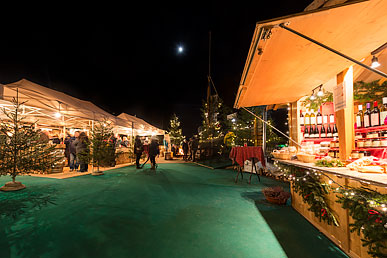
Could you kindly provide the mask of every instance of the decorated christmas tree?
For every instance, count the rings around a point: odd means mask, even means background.
[[[201,142],[206,141],[216,140],[224,135],[224,130],[225,128],[224,123],[227,123],[227,119],[224,119],[224,114],[227,112],[223,112],[225,107],[224,107],[222,99],[217,95],[211,95],[206,103],[204,100],[203,102],[201,110],[203,120],[202,125],[199,129],[199,134]]]
[[[170,137],[171,144],[180,145],[184,138],[183,134],[182,136],[182,131],[179,119],[176,114],[173,114],[170,120],[169,128],[168,129]]]
[[[0,175],[9,175],[12,177],[12,181],[5,184],[0,190],[5,191],[11,191],[23,189],[26,187],[22,183],[15,180],[18,175],[34,172],[47,172],[58,162],[63,158],[54,156],[54,152],[55,146],[48,143],[48,142],[41,140],[41,132],[35,130],[34,124],[29,124],[22,122],[25,118],[22,114],[22,106],[26,102],[19,103],[17,99],[12,99],[13,107],[9,109],[3,108],[1,110],[5,117],[1,118],[0,125]]]
[[[110,140],[113,135],[113,128],[109,123],[105,122],[97,122],[94,127],[91,133],[91,159],[94,166],[97,167],[97,171],[93,171],[92,175],[100,175],[104,174],[99,170],[100,165],[101,166],[111,165],[115,158],[114,146],[111,145],[115,144]]]

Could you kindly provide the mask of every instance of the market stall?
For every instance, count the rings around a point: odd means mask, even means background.
[[[368,94],[371,83],[376,88],[384,86],[387,76],[386,44],[387,22],[387,2],[380,0],[352,2],[279,18],[257,23],[234,106],[238,109],[261,105],[286,104],[288,109],[290,147],[272,153],[276,160],[276,166],[285,173],[292,186],[292,206],[351,257],[381,257],[387,253],[387,243],[385,238],[387,227],[387,176],[386,172],[387,156],[387,124],[384,123],[385,111],[379,109],[382,96],[377,91]],[[375,61],[379,61],[381,65],[376,69]]]
[[[133,120],[128,120],[127,117],[117,117],[107,112],[90,102],[78,99],[61,92],[45,87],[25,79],[16,82],[4,85],[0,85],[0,107],[9,111],[13,109],[13,99],[17,99],[22,104],[22,115],[25,123],[34,124],[35,128],[43,131],[48,137],[51,143],[62,143],[64,137],[68,132],[73,136],[75,131],[84,131],[88,136],[97,123],[108,124],[112,126],[118,143],[116,147],[117,156],[117,164],[126,163],[130,162],[131,145],[133,137],[138,134],[161,135],[163,131],[151,125],[139,118],[130,116]],[[57,150],[63,156],[64,145],[59,144]],[[0,119],[7,119],[4,115],[0,113]],[[56,168],[52,171],[60,172],[61,168]]]

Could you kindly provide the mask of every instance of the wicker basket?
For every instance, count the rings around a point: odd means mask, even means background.
[[[299,161],[304,162],[304,160],[305,154],[297,154],[297,158]]]
[[[265,197],[268,202],[275,204],[281,205],[285,205],[287,201],[287,198],[286,200],[282,199],[278,199],[276,198],[270,197],[264,194]]]
[[[308,163],[314,163],[315,161],[315,155],[304,155],[303,160],[303,162]]]
[[[290,160],[291,154],[287,153],[280,153],[279,156],[280,159],[286,160]]]
[[[278,152],[272,152],[273,157],[277,159],[280,158],[280,153]]]

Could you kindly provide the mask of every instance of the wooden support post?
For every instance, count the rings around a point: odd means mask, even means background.
[[[301,142],[301,131],[299,117],[300,103],[297,101],[290,103],[290,107],[289,105],[290,110],[288,110],[288,114],[289,120],[288,119],[289,137],[290,137],[295,141],[299,143]],[[294,146],[298,148],[296,144],[291,141],[289,143],[290,146]]]
[[[343,83],[346,99],[346,107],[336,112],[335,111],[336,119],[336,123],[338,131],[339,139],[339,148],[340,160],[344,161],[348,159],[351,153],[355,146],[354,135],[354,111],[353,88],[353,70],[352,65],[351,67],[343,71],[337,75],[337,84]]]

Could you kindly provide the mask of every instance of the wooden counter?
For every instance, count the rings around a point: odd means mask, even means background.
[[[352,180],[356,180],[362,183],[368,183],[383,187],[387,187],[387,174],[371,173],[362,173],[343,167],[332,168],[322,167],[315,166],[314,163],[306,163],[298,161],[284,160],[275,160],[284,164],[291,165],[303,168],[314,169],[329,174],[341,176]]]
[[[360,236],[355,232],[351,233],[350,231],[349,224],[354,222],[352,218],[348,213],[348,210],[342,208],[340,204],[336,202],[337,198],[335,193],[332,191],[326,196],[327,202],[331,209],[335,213],[340,226],[329,225],[315,216],[314,213],[308,210],[309,206],[306,202],[305,204],[303,197],[296,193],[292,190],[292,207],[302,215],[325,235],[333,241],[338,246],[351,257],[372,257],[367,253],[368,248],[362,246],[361,236]],[[357,188],[363,186],[377,191],[383,194],[387,194],[387,174],[381,174],[361,173],[344,168],[330,168],[318,167],[311,163],[305,163],[297,161],[283,160],[276,160],[280,163],[293,166],[310,169],[314,169],[328,176],[334,181],[344,186],[353,187]],[[329,179],[326,177],[321,177],[321,181],[327,183]]]

